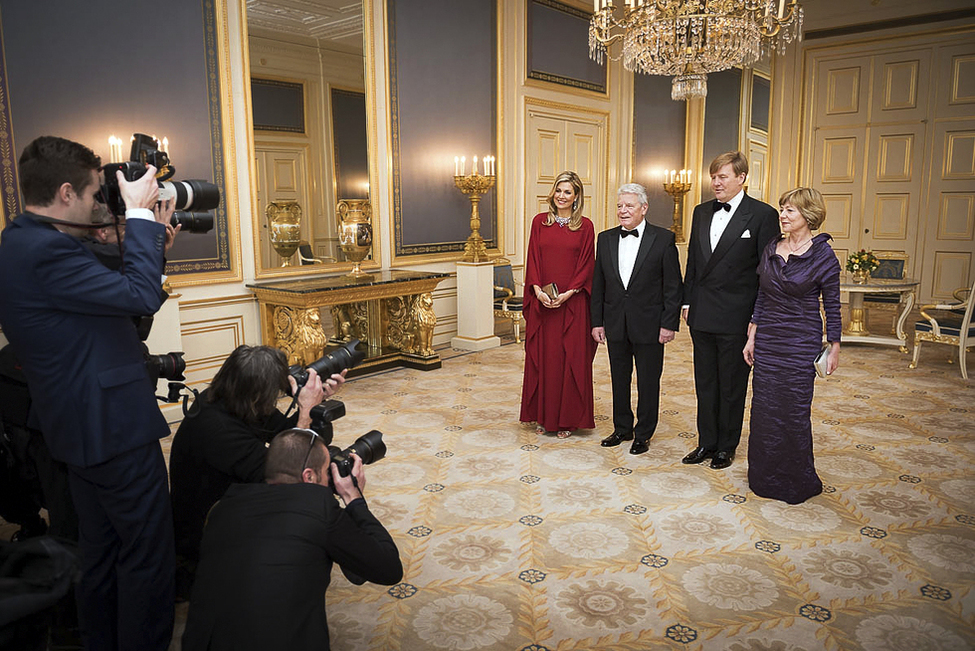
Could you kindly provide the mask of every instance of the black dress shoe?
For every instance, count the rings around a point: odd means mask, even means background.
[[[708,450],[701,446],[700,446],[682,458],[682,464],[698,464],[714,455],[713,451]]]
[[[731,465],[734,458],[734,452],[720,451],[715,453],[711,460],[710,467],[713,469],[721,469],[729,467]]]
[[[629,450],[629,454],[634,455],[638,455],[647,452],[649,449],[649,439],[644,439],[642,440],[634,440]]]
[[[632,432],[628,434],[623,434],[619,432],[614,432],[611,435],[603,439],[600,444],[603,447],[614,447],[619,445],[624,441],[634,440]]]

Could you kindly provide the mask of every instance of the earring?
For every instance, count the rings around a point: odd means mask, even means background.
[[[578,199],[574,200],[572,207],[573,207],[573,210],[577,209],[578,205]]]

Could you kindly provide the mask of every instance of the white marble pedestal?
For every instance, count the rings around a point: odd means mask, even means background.
[[[482,262],[457,262],[457,302],[458,324],[457,336],[451,339],[451,347],[467,350],[482,350],[500,346],[500,338],[494,335],[493,293],[493,261]]]

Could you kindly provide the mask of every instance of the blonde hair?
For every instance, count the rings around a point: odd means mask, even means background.
[[[819,191],[812,188],[799,187],[783,193],[779,200],[780,208],[788,204],[796,208],[806,221],[810,230],[817,231],[826,219],[826,209],[823,197]]]
[[[722,154],[715,158],[711,163],[708,171],[712,175],[716,174],[723,166],[730,164],[736,177],[748,173],[749,169],[747,158],[739,150]]]
[[[576,195],[574,200],[572,213],[568,226],[569,230],[576,231],[582,226],[582,214],[585,202],[584,189],[581,179],[574,171],[564,171],[557,176],[547,199],[550,209],[544,224],[547,226],[554,224],[558,209],[554,201],[555,192],[559,184],[563,182],[567,182],[571,184]]]

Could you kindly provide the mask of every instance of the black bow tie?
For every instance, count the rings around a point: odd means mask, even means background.
[[[713,212],[716,212],[722,209],[726,211],[730,212],[731,208],[730,203],[723,203],[719,201],[716,201],[713,206]]]
[[[620,234],[622,239],[631,235],[637,239],[639,237],[639,233],[638,229],[630,230],[621,229]]]

